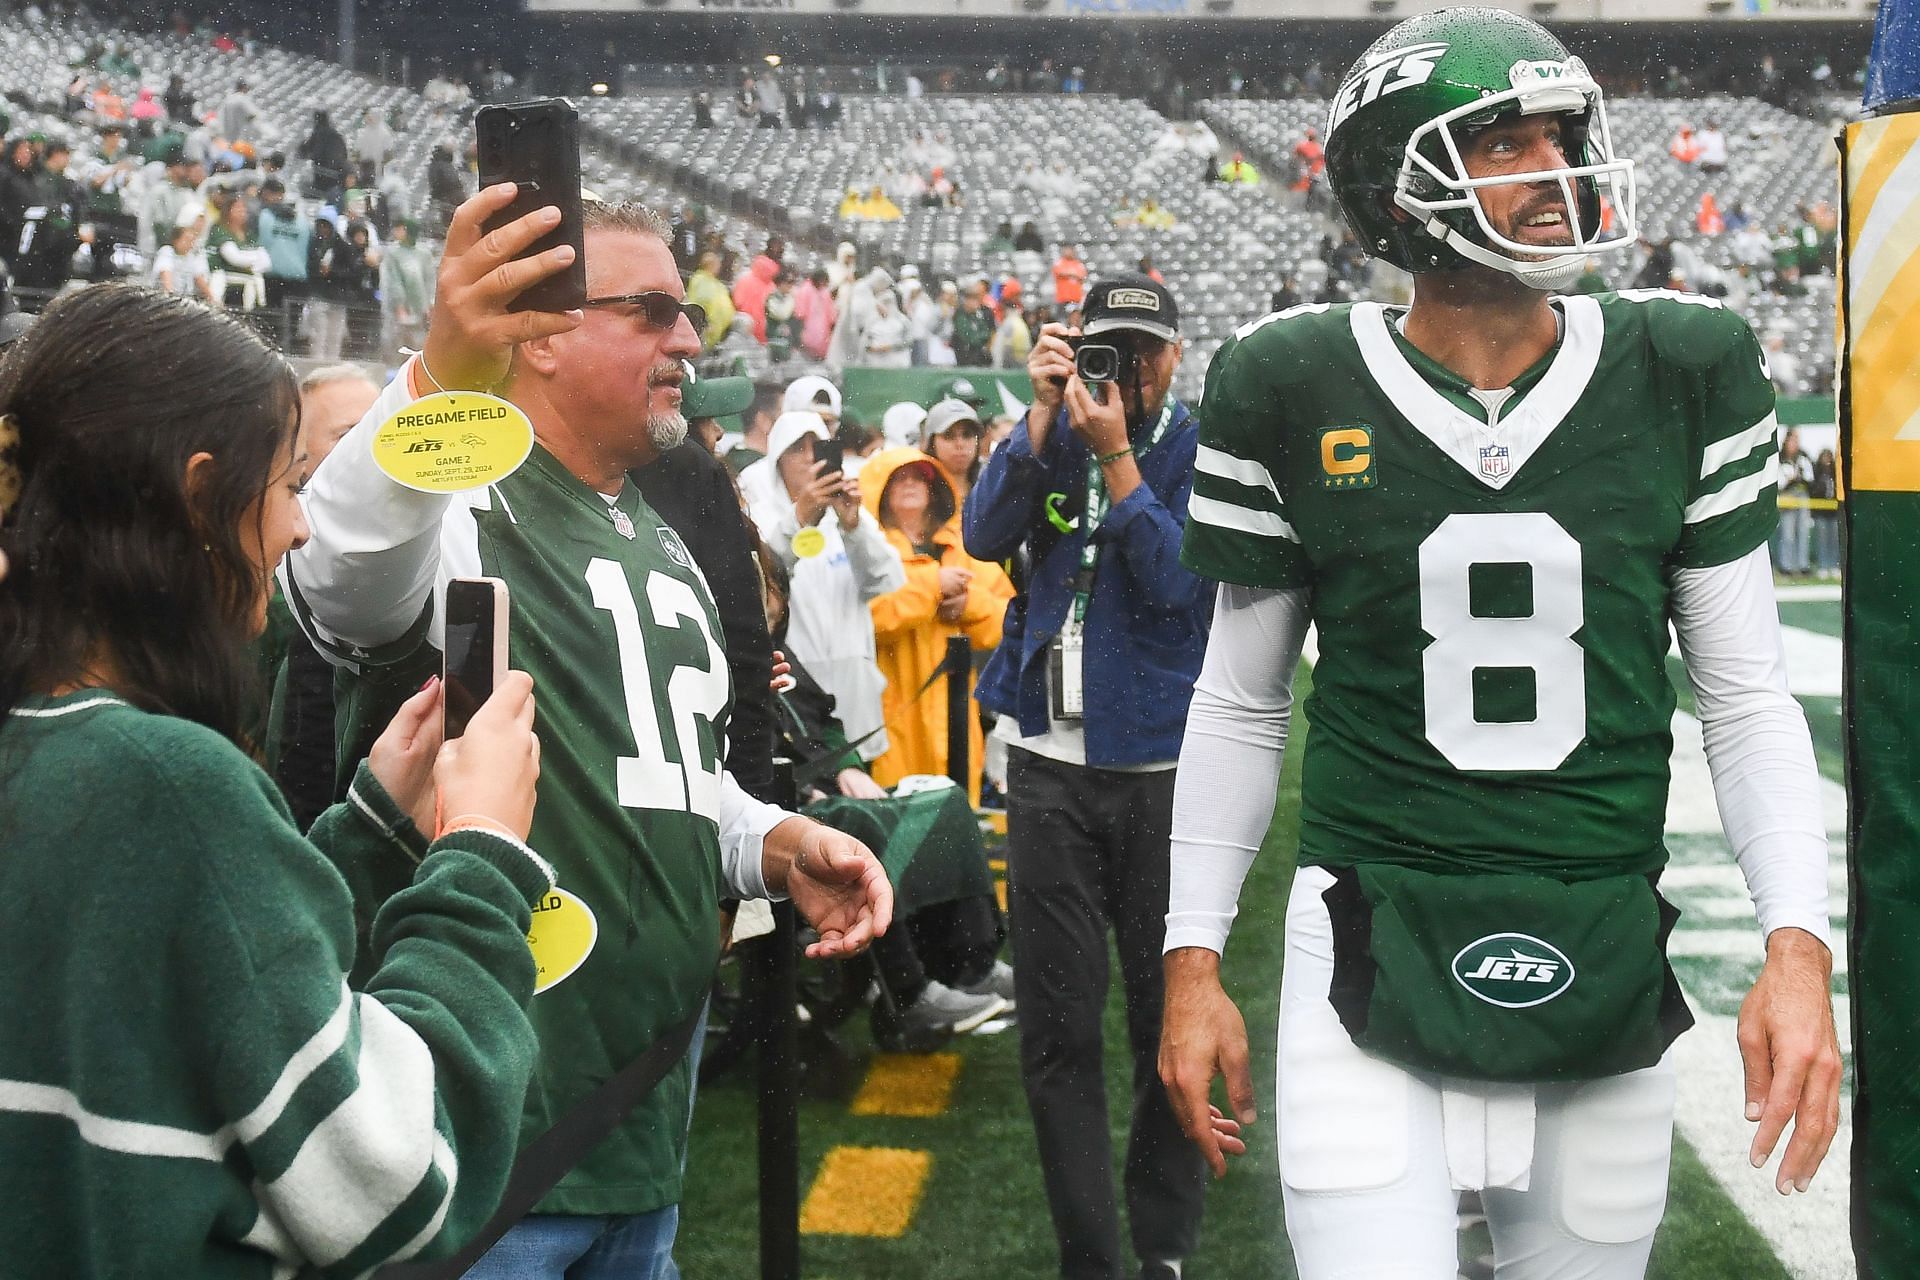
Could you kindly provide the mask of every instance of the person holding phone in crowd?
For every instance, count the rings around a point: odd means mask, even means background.
[[[582,249],[570,243],[520,256],[561,224],[561,209],[545,205],[488,231],[516,191],[500,182],[462,204],[450,224],[424,353],[411,359],[315,478],[307,499],[312,538],[289,559],[284,582],[304,629],[344,671],[348,744],[441,660],[443,587],[451,577],[497,576],[513,597],[513,653],[542,687],[543,791],[533,837],[597,927],[585,958],[530,1006],[541,1049],[519,1130],[522,1145],[544,1133],[612,1075],[699,1014],[719,955],[718,898],[789,896],[819,934],[808,953],[829,958],[857,953],[890,922],[893,893],[875,856],[856,840],[748,797],[722,765],[733,693],[714,604],[683,540],[647,505],[629,476],[684,440],[682,361],[697,354],[699,317],[685,301],[662,218],[639,205],[587,202],[583,212],[586,298],[571,312],[512,311],[522,290],[567,268]],[[467,1274],[484,1278],[657,1276],[668,1263],[677,1226],[689,1112],[690,1069],[686,1056]],[[436,387],[494,391],[527,415],[535,438],[529,458],[506,478],[456,496],[421,492],[395,482],[373,462],[373,439],[384,422]]]
[[[255,654],[275,564],[308,533],[297,496],[312,463],[291,368],[242,325],[187,299],[111,284],[53,303],[0,374],[0,528],[16,571],[0,583],[0,812],[6,815],[0,891],[19,908],[0,942],[0,1144],[0,1255],[43,1274],[235,1275],[328,1268],[359,1274],[391,1260],[447,1253],[493,1213],[512,1162],[517,1114],[534,1062],[530,909],[555,883],[550,865],[527,845],[539,759],[529,678],[510,675],[459,742],[441,745],[438,685],[407,698],[356,769],[349,798],[302,835],[269,777],[248,757],[261,694]],[[356,984],[356,917],[373,921]]]

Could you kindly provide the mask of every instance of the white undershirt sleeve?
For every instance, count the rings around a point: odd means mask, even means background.
[[[1305,589],[1280,591],[1223,585],[1218,589],[1212,631],[1187,720],[1176,781],[1172,822],[1170,899],[1164,950],[1195,946],[1222,953],[1245,877],[1271,823],[1292,708],[1292,680],[1310,623],[1310,601]]]
[[[1761,546],[1740,561],[1704,568],[1675,570],[1672,576],[1672,615],[1680,647],[1692,684],[1722,825],[1745,878],[1764,935],[1783,927],[1802,928],[1829,945],[1828,854],[1817,767],[1804,711],[1791,694],[1767,548]]]
[[[756,800],[743,790],[729,771],[722,771],[719,835],[723,881],[729,893],[741,899],[784,899],[785,895],[771,892],[765,882],[763,863],[764,838],[771,830],[794,815],[776,806]]]

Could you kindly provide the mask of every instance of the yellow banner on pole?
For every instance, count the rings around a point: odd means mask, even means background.
[[[1850,490],[1920,492],[1920,112],[1850,123],[1843,138],[1843,231],[1848,251],[1842,255],[1841,369],[1843,418],[1850,422],[1852,436],[1848,480]]]

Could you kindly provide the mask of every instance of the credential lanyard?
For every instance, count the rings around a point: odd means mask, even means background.
[[[1086,496],[1081,526],[1085,536],[1080,558],[1080,568],[1076,578],[1076,591],[1070,614],[1071,624],[1077,629],[1082,626],[1095,580],[1101,549],[1093,537],[1094,530],[1104,518],[1110,506],[1102,468],[1096,457],[1090,454],[1087,464]],[[1167,404],[1163,410],[1147,441],[1135,450],[1136,458],[1144,455],[1161,441],[1171,422],[1172,404]]]

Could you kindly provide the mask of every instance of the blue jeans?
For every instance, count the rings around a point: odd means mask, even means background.
[[[678,1274],[670,1259],[679,1216],[677,1204],[647,1214],[607,1216],[531,1215],[517,1224],[465,1274],[465,1280],[669,1280]]]

